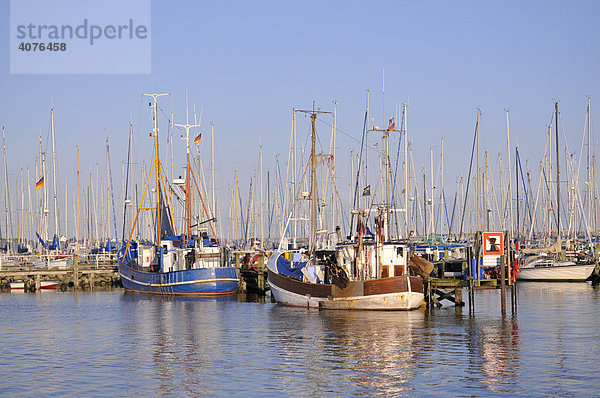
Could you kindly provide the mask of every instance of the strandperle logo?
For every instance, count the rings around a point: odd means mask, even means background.
[[[75,39],[80,39],[89,41],[89,45],[94,45],[95,42],[102,39],[111,40],[119,39],[142,40],[148,38],[148,27],[143,24],[136,24],[133,19],[129,19],[127,24],[107,24],[103,25],[91,24],[85,18],[81,24],[74,26],[69,24],[65,25],[41,25],[32,23],[16,26],[16,37],[20,40],[36,40],[41,41]]]
[[[116,0],[88,1],[78,0],[10,0],[10,27],[7,33],[10,38],[10,74],[151,74],[151,43],[152,39],[151,18],[151,0]]]

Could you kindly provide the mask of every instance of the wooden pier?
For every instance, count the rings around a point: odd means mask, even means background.
[[[3,267],[0,271],[0,288],[4,291],[10,291],[10,282],[25,282],[25,291],[32,292],[40,290],[41,282],[45,280],[58,280],[58,289],[63,290],[71,289],[78,290],[92,290],[99,287],[117,287],[122,286],[118,270],[116,265],[106,265],[99,267],[87,264],[79,264],[75,267],[62,268],[46,268],[26,266],[10,267]]]

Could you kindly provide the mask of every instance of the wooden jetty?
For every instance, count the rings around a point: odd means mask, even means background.
[[[503,254],[498,256],[498,266],[499,272],[495,275],[486,275],[482,270],[484,266],[484,240],[482,232],[477,232],[474,247],[469,249],[467,257],[463,262],[462,268],[466,273],[466,278],[444,277],[444,269],[445,257],[433,265],[435,269],[439,269],[435,278],[429,278],[425,284],[425,299],[428,309],[438,308],[442,306],[441,302],[446,299],[456,306],[464,306],[463,295],[463,289],[467,289],[469,297],[469,313],[474,315],[474,291],[481,289],[501,289],[501,313],[506,314],[506,290],[511,289],[511,304],[512,314],[516,313],[516,296],[515,281],[512,277],[512,260],[514,256],[510,245],[508,232],[499,233],[503,236]]]
[[[25,291],[32,292],[40,290],[42,280],[58,280],[58,288],[61,290],[66,290],[71,288],[75,290],[92,290],[99,287],[122,287],[116,264],[106,264],[98,266],[96,264],[83,262],[67,268],[56,268],[34,267],[30,264],[4,265],[0,270],[0,288],[4,291],[10,291],[10,282],[24,282],[25,286]]]

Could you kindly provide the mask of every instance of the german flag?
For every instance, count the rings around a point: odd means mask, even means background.
[[[389,131],[393,131],[395,128],[395,124],[393,120],[394,119],[389,119],[389,125],[387,130]]]
[[[42,186],[43,188],[44,182],[44,177],[42,177],[36,184],[36,190],[41,188]]]
[[[201,133],[194,139],[194,143],[197,144],[202,141],[202,135]]]

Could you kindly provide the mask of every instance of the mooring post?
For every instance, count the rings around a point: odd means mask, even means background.
[[[40,291],[41,287],[40,277],[39,273],[35,275],[35,291]]]
[[[517,312],[517,291],[516,274],[512,268],[512,262],[516,260],[516,253],[512,249],[511,245],[508,246],[508,256],[511,263],[511,269],[510,276],[515,275],[514,281],[511,276],[511,310],[513,317]]]
[[[258,258],[258,288],[260,293],[264,293],[265,289],[264,270],[264,253],[259,253]]]
[[[243,277],[241,271],[241,254],[238,250],[238,252],[234,252],[234,263],[238,273],[238,291],[242,291],[246,289],[244,289],[243,281]]]
[[[474,290],[473,288],[474,282],[472,278],[468,280],[468,284],[469,304],[469,311],[470,315],[474,315],[475,308],[474,297]]]
[[[506,314],[506,275],[506,264],[508,261],[508,256],[505,250],[505,254],[502,257],[500,264],[501,271],[500,276],[501,282],[500,280],[501,300],[501,311],[503,318]],[[505,242],[507,241],[508,233],[504,231],[504,238]]]
[[[78,255],[76,254],[75,253],[74,260],[73,275],[74,289],[76,292],[79,288],[79,284],[78,259]]]

